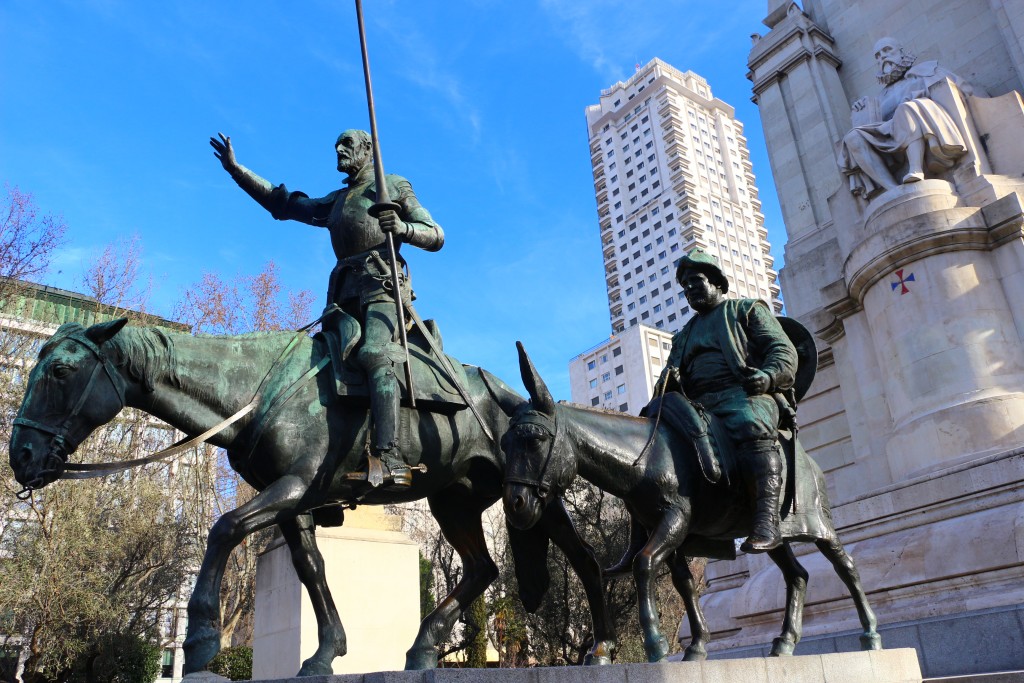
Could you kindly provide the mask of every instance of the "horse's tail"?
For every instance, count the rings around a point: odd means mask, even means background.
[[[547,564],[548,551],[550,538],[541,523],[529,529],[522,530],[506,525],[519,589],[519,596],[527,613],[534,613],[539,607],[550,585],[550,577]]]

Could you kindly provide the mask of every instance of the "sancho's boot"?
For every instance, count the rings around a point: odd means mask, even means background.
[[[743,463],[748,472],[748,480],[754,484],[755,509],[752,532],[741,546],[741,550],[748,553],[759,553],[771,550],[779,546],[782,541],[780,531],[779,502],[782,489],[782,475],[783,461],[779,448],[774,442],[764,441],[743,444]]]
[[[373,368],[369,373],[370,385],[371,412],[373,423],[371,453],[380,460],[384,470],[382,479],[375,475],[374,466],[371,460],[368,481],[375,486],[385,483],[406,488],[412,484],[411,468],[402,459],[398,445],[398,438],[400,391],[394,364],[386,363]]]
[[[705,477],[712,483],[716,483],[721,479],[722,473],[720,464],[712,446],[708,433],[706,431],[691,438],[696,451],[701,469]]]

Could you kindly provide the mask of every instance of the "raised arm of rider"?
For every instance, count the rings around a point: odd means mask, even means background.
[[[215,155],[232,178],[244,191],[278,220],[294,220],[322,227],[326,226],[333,195],[320,199],[311,199],[303,192],[290,192],[283,184],[275,187],[268,181],[237,162],[230,137],[218,132],[219,139],[211,137],[210,143]]]

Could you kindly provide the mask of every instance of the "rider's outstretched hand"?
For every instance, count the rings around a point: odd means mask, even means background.
[[[238,167],[230,137],[226,136],[222,133],[218,133],[219,139],[212,137],[210,139],[210,145],[213,147],[215,156],[219,159],[222,165],[229,173],[235,171]]]

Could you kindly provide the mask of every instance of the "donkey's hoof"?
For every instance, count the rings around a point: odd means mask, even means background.
[[[703,645],[694,645],[692,644],[685,649],[683,661],[702,661],[707,659],[707,652]]]
[[[779,656],[788,656],[792,655],[796,647],[796,643],[782,638],[774,638],[770,656],[778,657]]]
[[[881,650],[883,649],[880,635],[874,631],[869,633],[863,633],[860,637],[861,650]]]

